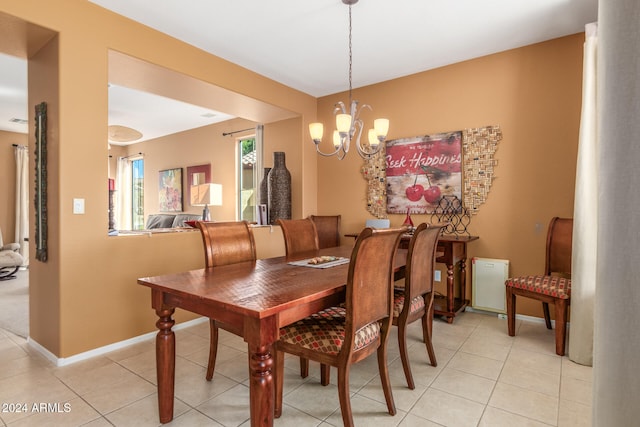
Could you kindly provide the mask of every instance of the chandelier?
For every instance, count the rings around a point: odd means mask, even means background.
[[[360,118],[361,111],[366,108],[373,110],[369,104],[363,104],[358,111],[358,101],[352,99],[352,27],[351,6],[359,0],[342,0],[343,3],[349,6],[349,112],[342,101],[335,104],[334,113],[336,117],[336,129],[333,133],[333,141],[334,151],[329,153],[322,152],[319,147],[324,131],[322,123],[311,123],[309,127],[310,135],[316,147],[317,154],[328,157],[336,155],[341,161],[349,151],[351,142],[353,141],[360,156],[366,159],[379,152],[388,132],[389,120],[382,118],[374,120],[374,127],[368,131],[368,140],[364,144],[360,142],[363,129],[363,122]]]

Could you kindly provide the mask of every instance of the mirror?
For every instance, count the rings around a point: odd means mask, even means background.
[[[187,181],[186,190],[186,200],[189,204],[191,200],[191,187],[195,185],[203,184],[207,183],[211,183],[211,164],[205,164],[203,165],[193,166],[187,167],[187,173],[186,177]]]

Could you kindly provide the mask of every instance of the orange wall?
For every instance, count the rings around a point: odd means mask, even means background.
[[[572,216],[581,96],[583,33],[529,46],[354,90],[354,99],[372,105],[374,112],[364,112],[365,130],[371,127],[373,118],[386,117],[390,119],[389,139],[406,137],[499,124],[504,134],[496,153],[498,165],[495,171],[496,179],[486,202],[472,218],[469,231],[481,239],[467,246],[469,258],[476,256],[511,260],[510,270],[513,275],[541,272],[544,267],[544,252],[547,224],[553,216]],[[356,232],[371,215],[366,210],[366,185],[359,171],[363,162],[354,151],[343,160],[318,157],[318,205],[320,214],[342,213],[342,232]],[[341,93],[321,98],[318,103],[318,117],[325,123],[333,122],[332,107],[335,102],[347,99],[347,94]],[[542,317],[540,305],[521,298],[518,302],[518,312]],[[404,215],[390,215],[392,225],[402,225]],[[414,215],[414,222],[430,221],[426,215]]]

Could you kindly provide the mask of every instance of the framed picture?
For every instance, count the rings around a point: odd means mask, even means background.
[[[203,184],[211,182],[211,164],[202,164],[204,165],[192,166],[187,167],[186,176],[186,200],[191,201],[191,187],[195,185]]]
[[[398,214],[404,214],[410,209],[411,214],[431,214],[437,208],[443,196],[456,196],[461,200],[462,180],[462,154],[461,149],[462,131],[456,131],[401,139],[391,140],[386,142],[386,177],[387,199],[387,213]]]
[[[182,202],[183,198],[182,187],[182,168],[175,168],[173,169],[163,170],[159,172],[159,212],[182,212]]]

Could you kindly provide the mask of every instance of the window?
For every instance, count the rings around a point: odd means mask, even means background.
[[[144,216],[144,160],[140,158],[131,161],[132,169],[132,201],[131,205],[132,209],[131,211],[132,217],[132,229],[137,230],[145,229]]]

